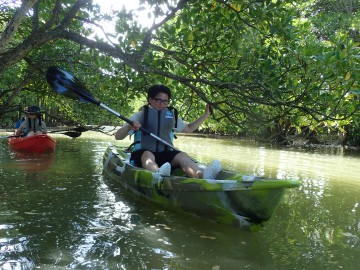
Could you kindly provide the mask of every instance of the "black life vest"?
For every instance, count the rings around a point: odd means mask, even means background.
[[[39,117],[36,119],[27,118],[26,120],[23,120],[27,122],[26,123],[24,131],[23,131],[25,135],[32,131],[35,133],[38,131],[42,131],[41,121],[41,117]]]
[[[177,126],[178,117],[178,113],[176,109],[172,107],[167,107],[162,110],[158,110],[145,105],[143,108],[143,116],[140,122],[143,128],[153,134],[161,138],[171,144],[175,136],[174,134],[174,130]],[[150,135],[139,130],[135,133],[133,147],[132,151],[142,149],[146,149],[153,152],[162,152],[166,150],[172,150],[172,149],[154,138]]]

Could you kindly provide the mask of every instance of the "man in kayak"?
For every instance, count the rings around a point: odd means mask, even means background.
[[[25,115],[25,120],[21,123],[19,127],[16,131],[15,135],[18,136],[22,134],[26,136],[30,136],[34,135],[45,134],[47,133],[47,128],[45,123],[41,118],[40,108],[37,106],[30,106],[26,108],[25,108],[24,112],[26,116]]]
[[[172,141],[173,131],[185,133],[191,133],[197,129],[210,115],[210,104],[206,105],[205,113],[196,120],[188,124],[177,118],[177,114],[175,109],[168,106],[170,101],[171,95],[170,89],[163,85],[153,85],[148,90],[148,94],[147,98],[148,104],[144,109],[134,114],[130,119],[133,123],[133,125],[126,124],[117,131],[114,139],[121,140],[135,132],[135,145],[130,160],[136,165],[155,172],[158,172],[164,175],[170,175],[171,169],[179,167],[184,171],[187,176],[194,178],[215,179],[217,175],[221,170],[221,165],[218,160],[214,160],[203,172],[193,160],[184,152],[173,149],[156,139],[138,129],[141,127],[172,145]]]

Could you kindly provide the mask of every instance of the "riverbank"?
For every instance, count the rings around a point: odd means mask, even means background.
[[[343,148],[346,150],[356,151],[360,151],[360,146],[346,145],[343,144],[343,139],[339,137],[335,136],[323,136],[318,139],[314,142],[308,139],[299,137],[290,137],[287,139],[287,143],[275,143],[265,139],[248,137],[244,136],[228,135],[210,134],[200,133],[180,133],[175,135],[177,136],[198,137],[218,139],[224,139],[245,141],[254,142],[280,147],[301,148]]]

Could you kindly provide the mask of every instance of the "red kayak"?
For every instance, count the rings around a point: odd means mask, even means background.
[[[43,135],[35,135],[27,137],[17,137],[9,138],[8,142],[9,144],[13,149],[23,151],[35,153],[40,153],[54,151],[56,146],[56,141],[52,138],[45,134],[41,134]]]

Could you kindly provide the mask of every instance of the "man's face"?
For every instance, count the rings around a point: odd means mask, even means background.
[[[151,98],[150,96],[149,100],[150,106],[158,110],[161,110],[167,107],[169,103],[169,99],[167,94],[163,93],[158,93],[155,97]]]
[[[37,117],[37,115],[35,114],[27,114],[27,118],[36,119]]]

